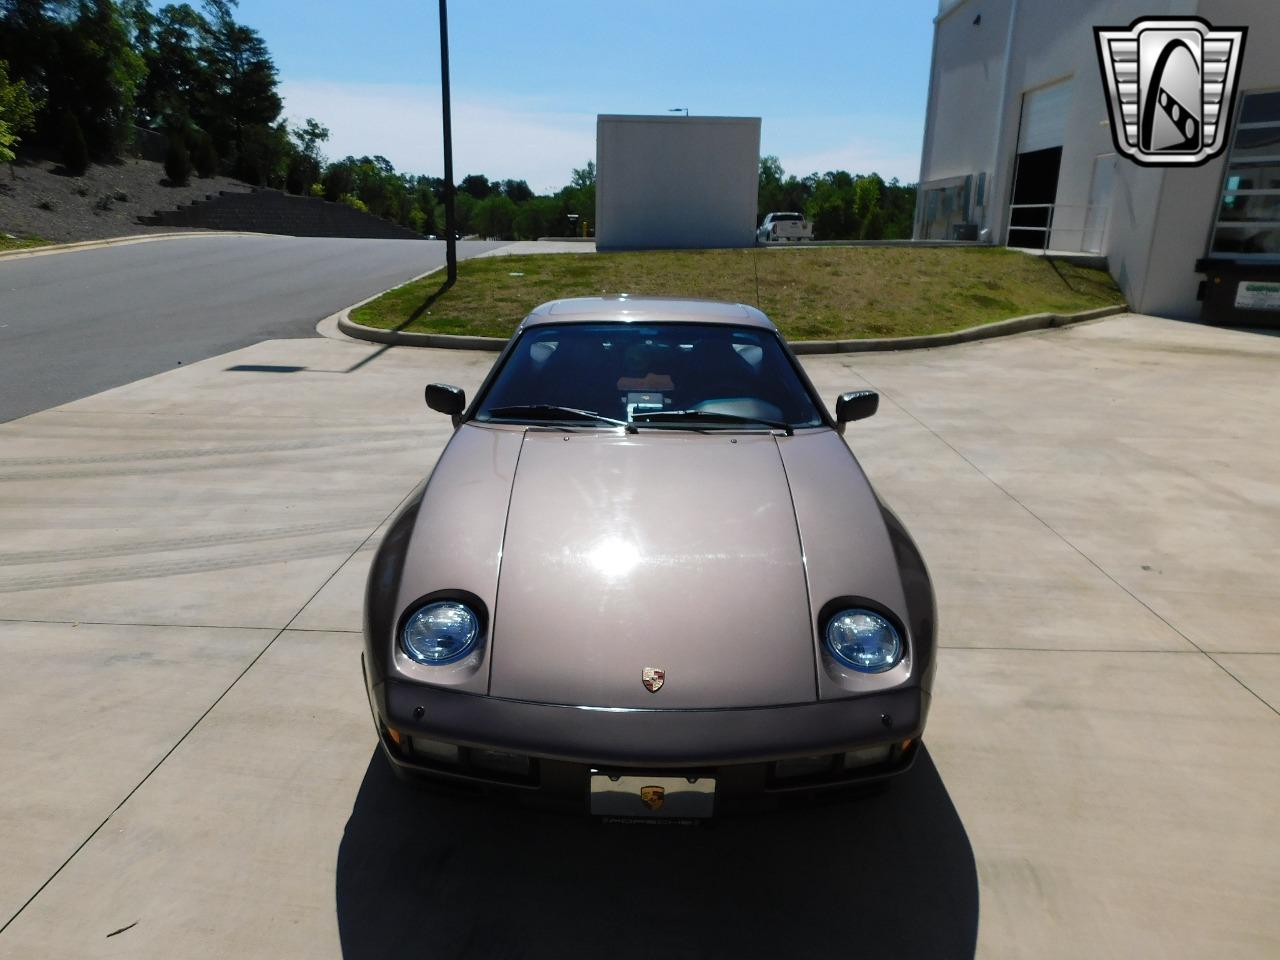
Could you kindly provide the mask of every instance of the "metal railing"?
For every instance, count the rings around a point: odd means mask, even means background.
[[[1070,252],[1103,253],[1109,222],[1110,204],[1083,205],[1075,204],[1011,204],[1006,225],[1006,245],[1027,249],[1039,249],[1043,252],[1052,249],[1068,251],[1069,247],[1055,242],[1051,247],[1051,239],[1056,239],[1053,234],[1079,235],[1079,245]],[[1013,244],[1009,239],[1013,231],[1024,231],[1039,234],[1040,244]],[[1014,223],[1015,216],[1019,211],[1044,210],[1044,216],[1035,218],[1040,222],[1026,224]],[[1084,211],[1080,216],[1067,214],[1059,218],[1059,211]],[[1078,221],[1078,225],[1072,225],[1073,220]]]

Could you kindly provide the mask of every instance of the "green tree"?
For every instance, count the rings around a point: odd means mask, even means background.
[[[326,168],[321,180],[324,190],[324,199],[337,203],[343,195],[353,194],[356,188],[356,180],[354,168],[356,162],[353,157],[348,157],[343,160],[332,163]]]
[[[857,177],[853,185],[853,215],[857,221],[864,222],[879,208],[885,184],[878,174],[873,173],[868,176]]]
[[[89,153],[83,131],[75,114],[69,110],[63,113],[60,152],[62,166],[72,175],[79,176],[85,173],[89,164]]]
[[[235,170],[237,175],[246,182],[255,185],[280,188],[284,186],[293,149],[285,122],[276,125],[256,124],[243,126],[240,131]]]
[[[876,205],[862,223],[859,234],[859,240],[879,240],[885,238],[884,223],[884,217],[880,208]]]
[[[443,210],[437,200],[433,181],[437,178],[419,176],[414,178],[411,190],[412,208],[421,214],[421,227],[414,227],[421,233],[429,235],[437,235],[443,232]]]
[[[204,7],[206,24],[200,52],[205,74],[198,119],[201,126],[213,136],[221,156],[234,159],[233,166],[240,175],[261,176],[266,136],[262,130],[272,130],[283,106],[277,91],[277,72],[265,43],[255,30],[235,22],[228,0],[205,0]],[[252,140],[253,155],[244,159],[246,138]]]
[[[201,116],[199,98],[214,86],[203,56],[203,44],[209,26],[202,15],[187,3],[165,6],[152,16],[147,26],[147,40],[141,51],[147,72],[138,92],[137,111],[138,121],[145,125],[185,125],[194,115]]]
[[[474,215],[474,228],[483,238],[514,239],[514,222],[516,214],[516,205],[508,196],[498,194],[486,198],[477,204]]]
[[[761,219],[769,213],[792,209],[783,206],[783,182],[784,172],[778,157],[771,155],[760,157],[758,179],[758,218]]]
[[[191,174],[192,166],[190,156],[183,139],[179,136],[170,136],[164,163],[164,167],[168,181],[171,186],[185,186],[188,182]]]
[[[498,185],[491,183],[486,176],[479,174],[471,174],[464,177],[458,185],[458,193],[464,193],[477,200],[482,200],[499,191]]]
[[[290,134],[293,141],[301,154],[315,162],[319,166],[323,164],[323,156],[320,150],[320,144],[329,141],[330,133],[328,128],[315,119],[308,117],[301,126],[293,129]]]
[[[882,201],[885,227],[884,237],[890,239],[909,239],[913,234],[915,208],[917,193],[915,184],[903,185],[894,177],[886,184]]]
[[[132,28],[127,24],[118,4],[109,0],[2,0],[0,24],[0,56],[8,59],[13,76],[24,81],[33,95],[44,104],[37,117],[36,137],[48,145],[60,144],[64,130],[64,113],[72,112],[80,126],[91,159],[107,159],[117,156],[129,138],[136,89],[146,70],[141,57],[133,47]]]
[[[806,215],[813,225],[815,239],[824,240],[848,239],[856,236],[859,224],[853,212],[853,189],[852,177],[843,171],[833,171],[817,179],[805,209]]]
[[[553,235],[558,232],[556,228],[557,220],[564,221],[560,214],[560,204],[554,197],[534,197],[518,206],[513,223],[515,239],[532,240],[544,236]]]
[[[38,104],[32,97],[25,83],[19,80],[9,81],[7,61],[0,60],[0,162],[8,163],[12,174],[12,162],[15,158],[14,149],[21,139],[21,135],[33,128]]]
[[[218,169],[218,156],[211,137],[203,131],[196,131],[193,137],[192,160],[196,173],[200,178],[205,179],[215,176]]]
[[[532,199],[534,195],[526,180],[518,180],[508,179],[501,182],[501,194],[517,204],[522,204]]]
[[[479,202],[469,193],[459,191],[455,197],[455,228],[460,235],[465,236],[475,232],[473,217],[476,208]]]
[[[305,194],[312,184],[319,180],[322,173],[324,160],[319,148],[320,144],[328,140],[330,134],[328,128],[313,118],[307,118],[302,127],[293,128],[289,133],[294,148],[288,162],[288,169],[286,179],[286,188],[290,193]]]
[[[570,182],[570,186],[576,189],[594,189],[596,182],[596,166],[593,160],[589,159],[583,169],[576,168],[572,170]]]

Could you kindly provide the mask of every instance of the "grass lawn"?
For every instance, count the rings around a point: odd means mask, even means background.
[[[11,237],[0,233],[0,252],[23,249],[38,246],[47,245],[50,241],[35,237]]]
[[[1031,313],[1075,311],[1124,302],[1109,274],[1000,248],[831,247],[790,250],[759,249],[502,256],[461,261],[456,286],[442,291],[442,272],[402,286],[351,312],[353,321],[368,326],[409,331],[506,337],[534,305],[556,298],[620,293],[685,296],[742,302],[760,307],[789,339],[846,339],[917,335],[949,331]]]

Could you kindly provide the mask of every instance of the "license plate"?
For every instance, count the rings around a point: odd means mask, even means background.
[[[593,774],[590,783],[590,810],[593,815],[622,818],[649,818],[698,819],[711,817],[714,811],[715,779],[710,777],[688,778],[684,777]]]

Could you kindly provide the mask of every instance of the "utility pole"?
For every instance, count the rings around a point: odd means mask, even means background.
[[[447,14],[447,0],[439,0],[442,88],[442,123],[443,129],[445,218],[447,249],[447,282],[449,286],[456,282],[457,274],[456,226],[455,211],[455,190],[452,159],[451,124]]]

